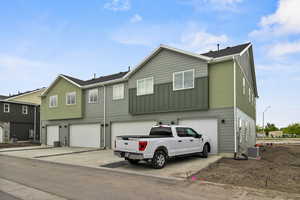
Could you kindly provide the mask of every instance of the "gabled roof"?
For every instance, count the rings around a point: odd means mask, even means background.
[[[40,105],[32,103],[17,101],[11,101],[4,99],[0,99],[0,102],[12,104],[28,105],[34,106],[38,106]]]
[[[18,97],[30,94],[41,91],[41,90],[45,90],[46,88],[47,87],[43,87],[41,88],[40,88],[33,90],[28,91],[16,94],[11,95],[5,98],[6,100],[10,100],[15,98]],[[0,98],[1,100],[1,96]]]
[[[62,78],[66,80],[72,84],[80,88],[92,86],[95,84],[99,84],[106,83],[110,81],[116,80],[124,77],[129,71],[125,71],[127,72],[120,72],[118,73],[105,76],[102,76],[98,78],[95,78],[87,80],[83,80],[72,77],[67,75],[61,74],[57,77],[53,83],[42,93],[42,96],[46,95],[47,93],[54,85],[60,78]]]
[[[0,100],[5,99],[9,96],[0,95]]]
[[[151,59],[158,54],[161,50],[165,49],[182,54],[197,58],[205,61],[209,61],[213,59],[212,58],[207,56],[198,54],[191,52],[183,50],[168,46],[168,45],[161,44],[160,46],[150,53],[150,55],[148,56],[141,62],[131,71],[124,77],[126,78],[130,77],[132,75],[141,68]]]
[[[248,43],[237,45],[238,46],[226,47],[226,48],[214,51],[210,51],[206,53],[201,54],[201,55],[213,58],[225,57],[226,56],[234,55],[242,53],[244,50],[245,49],[251,45],[251,44],[249,41]]]

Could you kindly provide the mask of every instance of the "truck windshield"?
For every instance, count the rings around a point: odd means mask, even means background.
[[[172,137],[173,135],[172,136],[172,131],[170,127],[155,127],[153,128],[152,128],[150,132],[150,136],[157,136],[168,137]]]

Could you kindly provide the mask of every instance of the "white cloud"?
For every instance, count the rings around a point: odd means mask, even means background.
[[[104,8],[107,9],[115,11],[125,11],[129,10],[131,6],[130,4],[130,0],[110,0],[110,1],[104,4]]]
[[[210,50],[214,50],[217,48],[217,44],[223,44],[223,45],[227,43],[229,39],[228,38],[225,34],[218,35],[216,34],[209,33],[203,30],[195,30],[197,31],[193,31],[187,32],[182,34],[181,39],[179,45],[180,46],[185,49],[198,52],[204,52]]]
[[[272,56],[282,56],[294,53],[299,53],[300,51],[300,40],[293,42],[288,42],[278,43],[272,46],[269,51],[269,55]]]
[[[138,14],[136,14],[133,16],[132,17],[130,20],[131,23],[137,23],[143,20],[143,18]]]
[[[191,5],[197,10],[201,10],[209,8],[213,8],[215,10],[224,10],[233,11],[237,11],[236,9],[237,4],[242,2],[245,0],[182,0],[179,2],[184,3],[190,5]]]
[[[253,36],[263,36],[270,37],[270,34],[279,36],[282,35],[295,34],[299,34],[300,32],[300,13],[299,15],[300,1],[298,0],[279,0],[279,2],[277,10],[273,14],[266,16],[262,17],[259,25],[261,29],[253,31],[250,35]]]

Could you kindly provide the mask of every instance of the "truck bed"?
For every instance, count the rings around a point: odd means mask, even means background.
[[[118,138],[122,138],[122,140],[128,140],[130,138],[134,138],[141,139],[145,138],[146,139],[151,138],[149,139],[154,138],[162,138],[173,137],[173,136],[157,135],[127,135],[123,136],[118,136]]]

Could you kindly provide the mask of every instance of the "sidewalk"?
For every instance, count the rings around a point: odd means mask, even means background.
[[[24,185],[20,184],[4,179],[0,178],[0,193],[1,191],[3,195],[12,196],[11,200],[12,199],[15,199],[12,197],[16,197],[17,199],[28,200],[67,200],[64,198],[62,198],[52,194],[48,193],[32,188],[28,187]]]

